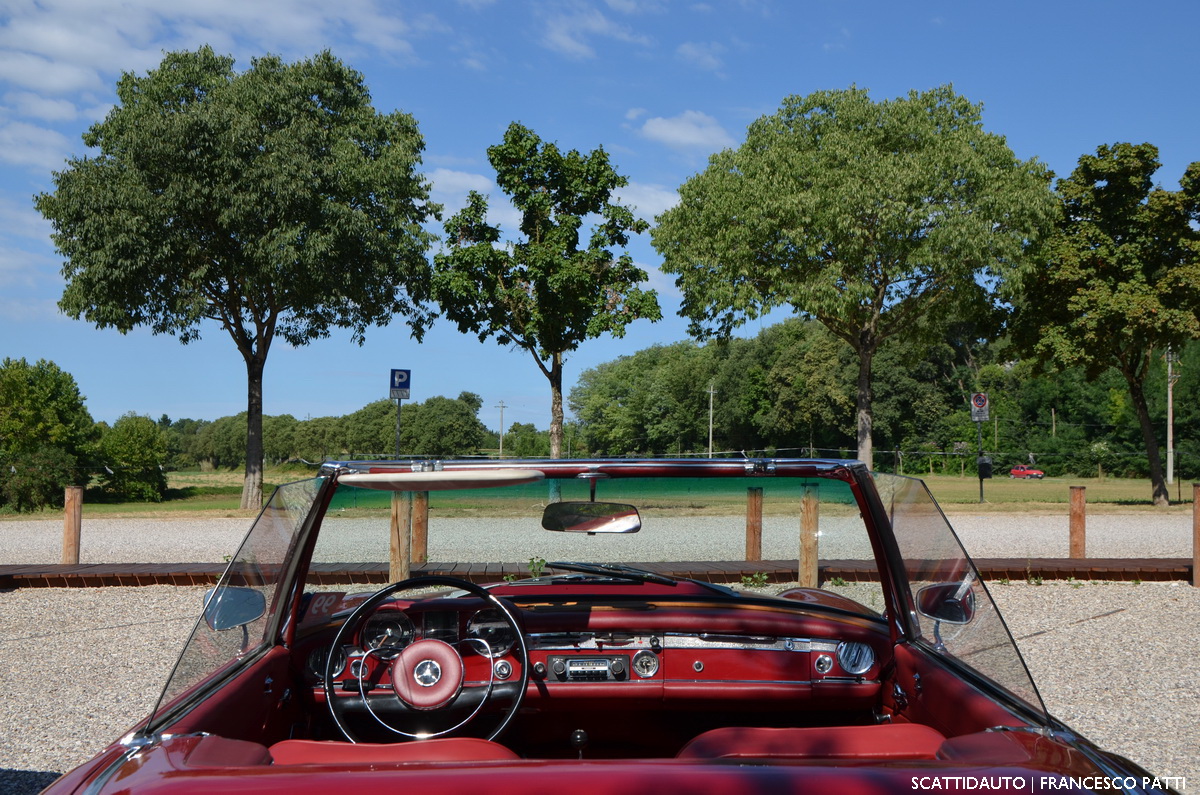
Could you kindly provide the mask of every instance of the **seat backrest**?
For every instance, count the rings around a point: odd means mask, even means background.
[[[783,728],[726,727],[711,730],[698,735],[676,754],[678,758],[701,759],[733,758],[834,759],[934,759],[945,738],[941,733],[924,725],[908,723],[858,726]]]
[[[479,738],[440,738],[428,740],[386,744],[304,740],[294,739],[280,741],[269,748],[274,765],[315,764],[319,765],[364,764],[378,764],[398,762],[458,762],[515,760],[520,757],[502,744]]]

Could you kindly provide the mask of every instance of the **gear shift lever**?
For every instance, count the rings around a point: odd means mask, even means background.
[[[577,750],[579,759],[582,760],[583,756],[583,749],[587,746],[589,739],[587,732],[582,729],[575,729],[570,736],[570,743],[573,748]]]

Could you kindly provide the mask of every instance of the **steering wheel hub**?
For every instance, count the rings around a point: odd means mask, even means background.
[[[440,640],[426,639],[414,643],[399,654],[391,663],[391,678],[395,695],[406,705],[417,710],[432,710],[445,706],[455,698],[462,686],[464,667],[460,654],[450,645]]]

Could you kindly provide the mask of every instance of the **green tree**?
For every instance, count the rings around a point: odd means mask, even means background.
[[[104,434],[100,443],[103,460],[107,468],[105,474],[101,476],[102,486],[107,493],[121,501],[161,502],[167,486],[164,468],[168,455],[168,438],[165,430],[148,417],[129,413],[120,418]]]
[[[965,306],[987,306],[986,287],[1021,262],[1031,241],[1051,222],[1054,205],[1046,169],[1038,161],[1018,161],[1001,136],[983,131],[980,109],[947,86],[893,100],[874,103],[864,90],[827,91],[785,99],[778,113],[753,122],[741,147],[712,155],[708,168],[681,186],[679,204],[660,216],[652,240],[684,294],[682,313],[691,320],[693,335],[725,335],[744,322],[782,305],[820,321],[857,354],[856,412],[858,456],[872,463],[872,364],[881,343],[897,335],[935,339],[941,323]]]
[[[549,382],[552,396],[550,433],[552,458],[561,457],[563,436],[562,382],[564,357],[585,341],[606,333],[622,338],[629,323],[640,318],[661,319],[656,293],[637,287],[648,278],[627,253],[616,256],[612,250],[626,246],[632,233],[640,233],[649,226],[626,207],[611,201],[612,192],[628,183],[626,178],[616,173],[602,147],[585,156],[574,150],[564,153],[553,143],[546,143],[524,125],[510,124],[501,144],[488,148],[488,159],[497,173],[497,182],[521,213],[520,231],[525,240],[502,246],[502,229],[487,222],[487,198],[472,190],[466,208],[446,222],[447,250],[434,258],[433,292],[443,311],[462,331],[476,333],[481,341],[493,336],[500,345],[515,345],[527,351]],[[580,230],[587,215],[599,219],[582,247]]]
[[[86,484],[95,449],[96,429],[73,377],[49,361],[41,360],[31,366],[25,359],[5,358],[0,365],[0,497],[17,511],[32,511],[48,505],[62,505],[64,486]]]
[[[507,456],[519,458],[527,458],[546,457],[549,453],[549,437],[547,431],[540,431],[531,423],[513,423],[505,435],[505,447]]]
[[[432,238],[419,225],[438,209],[428,202],[428,187],[417,172],[423,141],[412,116],[399,112],[380,114],[373,108],[363,78],[327,52],[291,65],[272,55],[255,59],[247,71],[234,73],[233,60],[205,49],[167,54],[159,67],[142,76],[126,73],[117,84],[118,104],[82,137],[97,155],[71,159],[65,169],[54,174],[55,191],[36,196],[37,209],[54,224],[54,242],[65,258],[66,287],[59,306],[70,316],[126,332],[138,326],[177,336],[184,344],[200,337],[204,321],[213,321],[233,339],[247,369],[247,394],[244,507],[257,507],[262,501],[262,381],[269,348],[277,336],[295,347],[327,336],[332,328],[348,328],[360,344],[368,326],[386,324],[394,315],[406,316],[417,338],[432,318],[421,305],[429,270],[424,254]]]
[[[1170,504],[1158,441],[1147,404],[1145,385],[1156,352],[1200,336],[1200,231],[1200,162],[1190,164],[1180,182],[1181,191],[1169,191],[1153,185],[1152,179],[1159,166],[1158,149],[1150,144],[1119,143],[1099,147],[1095,155],[1084,155],[1071,175],[1056,184],[1063,201],[1057,232],[1045,245],[1049,267],[1030,271],[1024,279],[1015,326],[1026,349],[1048,362],[1083,366],[1094,379],[1110,366],[1122,375],[1140,427],[1149,467],[1154,504]]]
[[[402,420],[401,437],[402,449],[411,454],[435,457],[447,457],[478,454],[486,435],[486,429],[477,417],[478,408],[481,404],[475,395],[465,392],[454,400],[443,396],[432,397],[419,404],[414,404],[417,410],[410,415],[407,423]]]

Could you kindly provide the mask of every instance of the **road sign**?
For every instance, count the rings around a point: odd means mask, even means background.
[[[987,394],[981,392],[979,393],[973,393],[971,397],[971,420],[977,422],[989,421],[989,402]]]
[[[391,399],[405,400],[410,398],[411,377],[411,371],[406,369],[393,369],[390,371],[389,390],[389,395]]]

